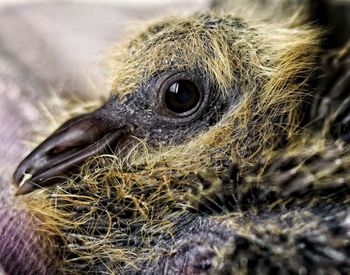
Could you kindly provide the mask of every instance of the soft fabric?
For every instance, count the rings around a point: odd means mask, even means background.
[[[8,208],[8,209],[0,209],[0,261],[4,270],[9,274],[13,275],[26,274],[36,274],[40,275],[49,274],[56,274],[55,265],[53,261],[54,258],[48,243],[43,240],[39,233],[35,231],[37,224],[34,219],[29,213],[25,211]]]

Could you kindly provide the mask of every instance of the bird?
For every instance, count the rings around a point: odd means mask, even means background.
[[[71,118],[34,149],[17,167],[12,179],[31,211],[41,219],[57,253],[57,266],[62,273],[179,274],[346,274],[350,272],[350,209],[349,205],[350,163],[350,99],[349,95],[350,45],[346,43],[337,49],[326,46],[322,27],[311,23],[301,15],[268,20],[263,13],[258,17],[217,10],[184,17],[167,18],[150,25],[121,47],[116,47],[108,60],[111,71],[111,97],[96,110]]]

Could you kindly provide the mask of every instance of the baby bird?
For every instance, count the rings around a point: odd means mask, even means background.
[[[319,29],[304,22],[299,18],[272,20],[237,17],[233,13],[210,12],[185,18],[171,18],[151,25],[111,56],[111,96],[105,104],[96,110],[68,120],[25,158],[14,173],[14,181],[19,187],[17,194],[27,194],[26,200],[32,212],[40,217],[58,252],[58,266],[63,273],[180,274],[346,274],[350,272],[350,212],[349,203],[350,163],[349,96],[350,48],[346,47],[323,58]],[[321,65],[320,58],[328,65]]]

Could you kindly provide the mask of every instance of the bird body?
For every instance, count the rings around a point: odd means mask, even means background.
[[[322,78],[338,85],[336,97],[328,86],[318,86],[321,73],[320,56],[323,52],[320,41],[321,31],[297,17],[287,20],[254,20],[219,12],[210,12],[183,18],[172,18],[152,24],[123,47],[114,49],[108,61],[111,72],[111,98],[95,111],[71,119],[58,129],[20,164],[13,178],[19,183],[25,174],[31,174],[32,180],[23,180],[18,193],[28,193],[38,186],[45,187],[58,182],[58,177],[70,173],[62,182],[27,195],[26,200],[32,212],[41,218],[60,255],[58,263],[62,272],[145,274],[345,274],[350,272],[349,249],[350,224],[349,219],[350,148],[348,142],[348,84],[349,61],[350,51],[344,47],[342,54],[330,59],[338,61],[332,65],[343,68],[342,73],[335,69]],[[317,98],[320,90],[323,98],[334,99],[323,112],[325,102]],[[343,104],[334,103],[344,98]],[[71,173],[79,165],[79,170]]]

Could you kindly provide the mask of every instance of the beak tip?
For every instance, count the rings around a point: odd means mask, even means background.
[[[31,179],[32,175],[31,174],[26,171],[28,171],[28,167],[22,162],[17,168],[13,174],[12,179],[13,179],[12,182],[13,184],[20,187],[22,185],[28,180]]]
[[[17,190],[15,194],[15,196],[24,195],[29,193],[33,191],[34,189],[34,185],[27,181],[26,181],[22,183]]]
[[[32,174],[22,172],[17,169],[13,175],[12,179],[12,183],[16,186],[20,188],[23,185],[29,180],[33,177]]]

